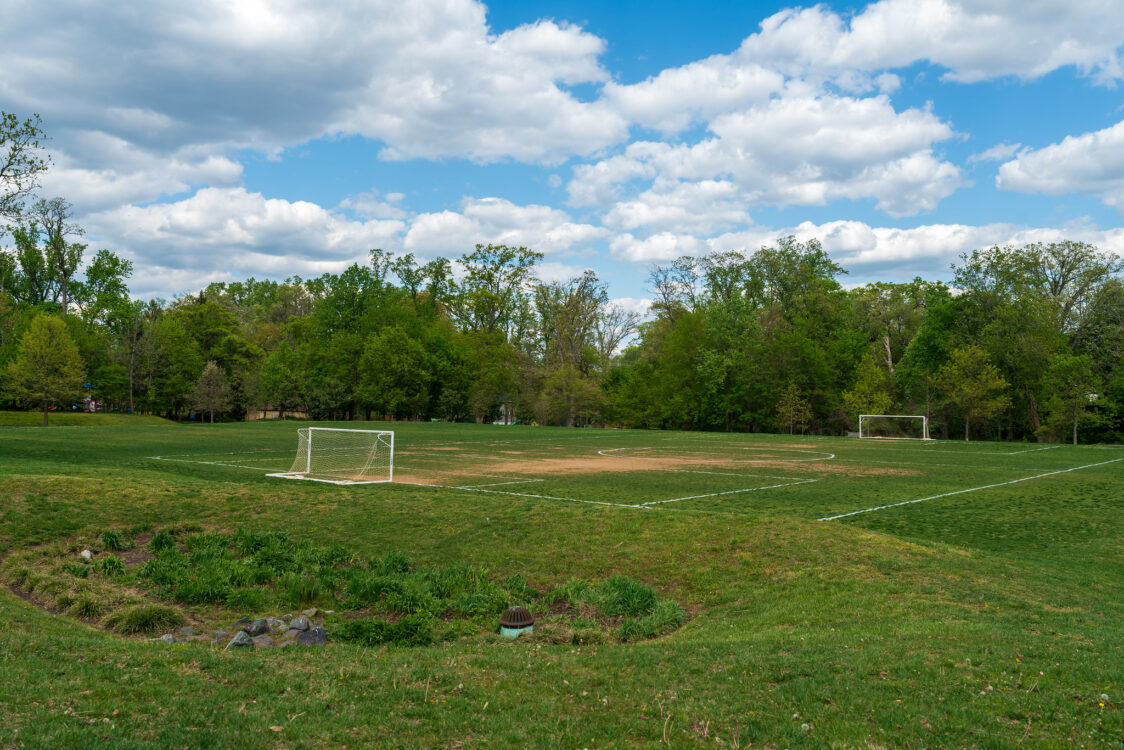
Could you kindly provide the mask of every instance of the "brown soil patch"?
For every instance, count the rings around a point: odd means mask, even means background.
[[[733,472],[748,473],[761,470],[780,471],[795,474],[831,474],[843,476],[906,476],[922,474],[920,470],[848,465],[829,460],[813,461],[794,459],[776,454],[762,453],[751,459],[732,457],[707,457],[695,455],[653,454],[649,456],[597,455],[563,458],[529,458],[504,461],[485,461],[468,465],[410,474],[396,473],[395,481],[422,484],[456,484],[468,478],[479,479],[485,471],[495,482],[503,482],[503,476],[532,477],[638,472],[658,470],[725,469]],[[510,455],[527,455],[517,451],[502,451]],[[517,491],[517,485],[512,485],[512,491]]]

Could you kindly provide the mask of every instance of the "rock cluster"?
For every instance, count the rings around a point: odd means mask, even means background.
[[[170,644],[207,640],[216,646],[222,646],[226,649],[237,648],[258,648],[285,647],[293,645],[312,646],[324,646],[328,641],[328,634],[322,626],[315,625],[314,619],[320,612],[313,607],[296,616],[257,618],[243,617],[230,624],[229,630],[219,630],[209,639],[204,635],[199,635],[190,627],[183,627],[177,634],[169,633],[150,640]],[[323,614],[333,613],[328,611]]]

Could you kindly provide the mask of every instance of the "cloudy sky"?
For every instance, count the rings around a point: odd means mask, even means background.
[[[0,111],[42,115],[54,163],[40,193],[70,199],[91,243],[134,259],[136,295],[172,297],[217,280],[318,275],[364,259],[374,246],[427,258],[460,256],[478,242],[527,245],[547,254],[541,275],[558,280],[594,267],[617,298],[644,298],[649,269],[680,255],[758,247],[786,234],[819,239],[855,282],[945,278],[960,251],[995,244],[1074,238],[1124,253],[1124,15],[1117,0],[883,0],[866,5],[837,2],[804,7],[775,2],[592,1],[340,0],[331,3],[291,0],[91,3],[83,0],[6,0],[0,67]]]

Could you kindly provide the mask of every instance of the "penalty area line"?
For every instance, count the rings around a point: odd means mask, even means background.
[[[1096,467],[1123,461],[1124,458],[1115,458],[1107,461],[1053,471],[1041,474],[983,486],[965,489],[907,501],[863,509],[828,517],[819,518],[818,521],[830,521],[866,513],[958,495],[981,490],[1015,484],[1045,477]]]

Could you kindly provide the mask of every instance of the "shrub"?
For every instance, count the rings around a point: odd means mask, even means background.
[[[137,604],[120,609],[107,616],[103,622],[104,626],[116,632],[125,634],[144,633],[151,633],[180,626],[184,623],[184,617],[180,611],[171,607],[154,604]]]
[[[96,564],[100,572],[110,577],[116,577],[125,574],[125,565],[123,560],[117,556],[112,554],[105,557]]]
[[[79,563],[67,563],[63,565],[63,571],[77,578],[87,578],[89,571],[89,566]]]
[[[640,617],[650,614],[656,606],[657,597],[655,591],[649,586],[632,580],[626,576],[617,574],[590,590],[587,594],[588,600],[597,606],[599,613],[604,617]]]
[[[106,607],[98,600],[91,595],[79,595],[73,599],[72,603],[66,608],[66,613],[81,618],[94,618],[100,616]]]
[[[333,633],[333,637],[340,641],[353,643],[366,646],[374,646],[386,643],[392,643],[405,646],[427,645],[433,642],[433,618],[426,614],[407,615],[395,623],[367,618],[347,622]]]
[[[650,614],[638,620],[629,620],[623,623],[617,632],[618,639],[622,641],[632,641],[657,637],[679,628],[686,619],[686,614],[679,604],[670,600],[660,600],[655,606]]]
[[[228,608],[242,612],[254,612],[266,609],[267,596],[265,591],[255,588],[236,588],[227,592],[224,602]]]
[[[412,564],[410,557],[404,553],[400,552],[390,552],[380,557],[372,559],[368,566],[373,572],[384,576],[391,575],[404,574],[409,572]]]
[[[108,551],[120,551],[124,550],[125,546],[120,532],[115,530],[107,530],[101,534],[101,540],[103,548]]]
[[[316,576],[293,572],[283,574],[277,585],[277,593],[280,600],[288,606],[300,607],[316,603],[322,598],[323,594],[321,581]]]
[[[162,530],[154,535],[149,544],[149,547],[152,552],[157,554],[175,549],[176,545],[175,538],[171,533]]]
[[[349,577],[345,586],[345,594],[348,600],[359,606],[366,606],[381,603],[387,596],[402,592],[403,586],[401,581],[391,577],[380,575],[372,575],[356,568]]]

